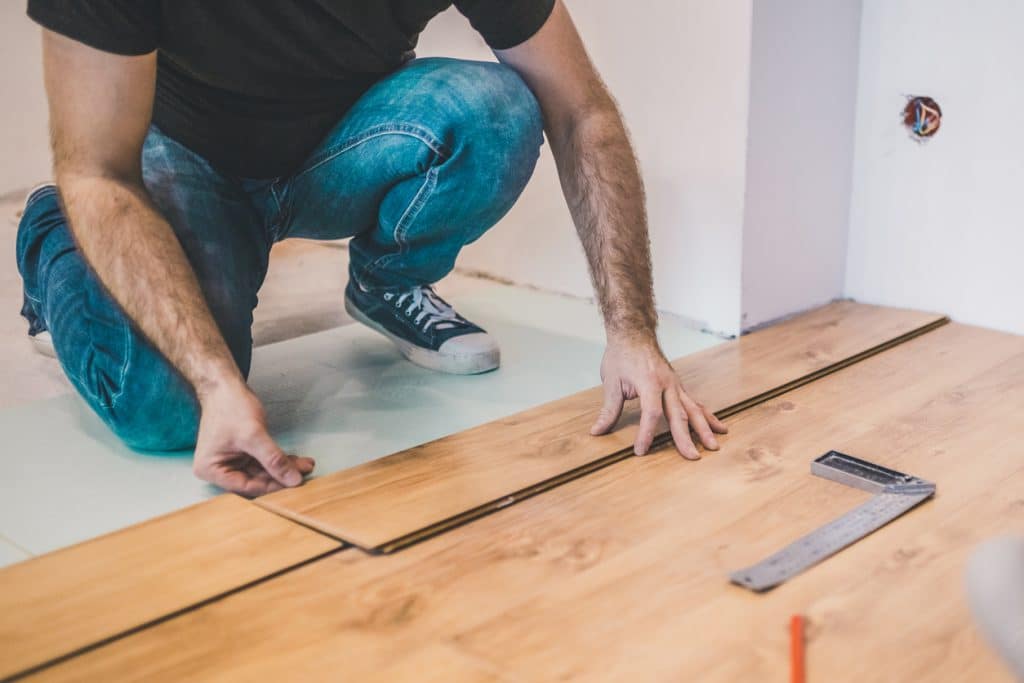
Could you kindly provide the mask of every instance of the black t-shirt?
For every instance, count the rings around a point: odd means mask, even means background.
[[[28,0],[28,16],[47,28],[98,49],[122,55],[139,55],[158,50],[158,71],[153,121],[166,133],[229,173],[253,179],[283,176],[295,169],[365,90],[412,58],[418,36],[430,19],[454,3],[445,0]],[[507,49],[527,40],[545,23],[555,0],[455,0],[455,4],[493,49]]]

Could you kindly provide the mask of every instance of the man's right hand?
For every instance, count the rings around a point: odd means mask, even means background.
[[[143,183],[141,164],[143,144],[151,123],[157,68],[157,52],[133,57],[108,53],[46,29],[43,34],[44,67],[50,110],[55,174],[65,209],[79,249],[115,301],[199,394],[202,411],[194,462],[196,476],[232,492],[254,496],[299,483],[313,470],[313,460],[284,454],[267,432],[262,406],[245,384],[219,328],[208,307],[197,278],[175,232],[152,203]]]
[[[284,453],[268,433],[263,408],[256,396],[244,384],[236,386],[215,389],[201,397],[202,413],[192,469],[196,476],[226,490],[250,497],[301,484],[304,476],[311,473],[315,465],[313,458],[295,456]]]

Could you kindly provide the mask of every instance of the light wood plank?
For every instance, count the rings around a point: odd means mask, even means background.
[[[340,547],[339,542],[290,522],[232,495],[223,495],[198,505],[0,570],[0,679],[43,664]]]
[[[354,680],[395,666],[395,680],[417,680],[417,661],[430,661],[430,650],[447,643],[513,680],[785,680],[787,622],[792,612],[809,614],[809,680],[859,681],[942,679],[999,681],[1005,678],[996,659],[978,642],[961,597],[961,562],[971,546],[997,530],[1024,531],[1019,490],[1024,486],[1024,465],[1019,456],[1019,417],[1024,409],[1024,339],[955,325],[941,329],[731,418],[723,451],[688,464],[668,452],[627,460],[391,556],[339,553],[41,672],[37,680],[227,680],[323,678],[340,671]],[[770,594],[756,595],[728,584],[727,574],[849,509],[867,494],[809,476],[809,461],[832,447],[936,481],[938,497]]]
[[[682,544],[666,543],[662,533],[562,588],[537,596],[456,638],[462,646],[515,673],[546,671],[553,678],[617,680],[629,673],[637,660],[648,662],[649,680],[767,680],[784,678],[788,666],[787,623],[791,613],[805,613],[809,617],[808,674],[811,680],[844,681],[959,680],[1009,680],[994,656],[978,639],[963,597],[963,568],[971,548],[993,534],[1024,530],[1019,510],[1024,466],[1014,448],[1020,437],[1014,428],[1024,407],[1024,354],[974,380],[919,404],[916,411],[900,416],[893,425],[875,428],[845,441],[844,449],[939,482],[937,498],[770,594],[757,596],[722,583],[727,571],[753,562],[848,509],[865,495],[808,477],[729,524]],[[571,654],[552,645],[551,637],[575,644]]]
[[[637,432],[638,407],[630,404],[616,433],[594,438],[588,432],[601,402],[598,387],[520,413],[312,481],[297,489],[284,490],[259,499],[262,506],[365,549],[393,550],[432,525],[461,522],[460,515],[469,517],[487,512],[486,505],[498,506],[506,497],[584,467],[617,452],[628,452]],[[838,302],[734,341],[680,359],[673,364],[691,393],[717,412],[814,373],[822,372],[876,346],[944,320],[933,314]]]
[[[391,683],[395,681],[414,681],[418,683],[497,683],[503,680],[507,680],[485,663],[481,663],[447,645],[439,644],[430,644],[412,652],[407,656],[400,657],[391,664],[384,664],[380,669],[360,675],[360,681],[379,681],[383,683]],[[307,677],[299,677],[305,680],[323,679],[323,670],[315,661],[310,661]]]

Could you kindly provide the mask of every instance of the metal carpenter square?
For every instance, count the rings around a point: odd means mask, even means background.
[[[810,471],[815,475],[876,494],[871,499],[829,523],[819,528],[758,563],[732,573],[729,578],[735,583],[757,592],[771,589],[873,532],[933,495],[935,491],[935,485],[924,480],[834,451],[830,451],[812,462]]]

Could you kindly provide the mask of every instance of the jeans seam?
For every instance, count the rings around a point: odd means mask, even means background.
[[[275,185],[277,183],[272,183],[269,188],[271,195],[274,200],[278,212],[281,212],[283,210],[282,203],[278,195]]]
[[[109,401],[104,401],[96,391],[77,373],[71,372],[68,367],[61,363],[66,375],[77,384],[83,388],[83,393],[99,407],[106,409],[114,409],[118,401],[124,393],[130,360],[130,354],[132,347],[132,340],[127,321],[122,321],[120,326],[124,337],[123,347],[124,351],[123,360],[118,376],[117,391],[111,394]]]
[[[32,191],[26,199],[25,206],[26,210],[33,204],[41,198],[45,196],[58,194],[57,188],[53,185],[45,185]]]
[[[292,181],[328,162],[346,152],[372,139],[389,135],[404,135],[418,140],[424,144],[443,159],[447,159],[451,154],[447,147],[428,131],[420,126],[409,124],[396,124],[392,123],[374,126],[360,134],[347,139],[337,146],[324,152],[307,166],[294,175]]]
[[[124,334],[124,359],[119,373],[118,382],[118,390],[110,397],[110,409],[115,408],[120,398],[124,394],[133,345],[131,331],[128,321],[123,321],[122,326],[122,330]]]
[[[268,235],[272,244],[282,240],[287,235],[288,229],[288,216],[283,207],[283,203],[276,188],[277,183],[276,181],[270,185],[269,190],[277,209],[276,214],[277,220],[266,221],[266,227],[270,234]],[[282,193],[285,188],[282,184]]]
[[[408,231],[436,186],[439,167],[432,166],[427,172],[423,183],[399,219],[393,231],[393,238],[399,247],[398,253],[386,254],[366,265],[363,270],[364,275],[370,275],[393,260],[402,256],[408,252],[406,238]]]

